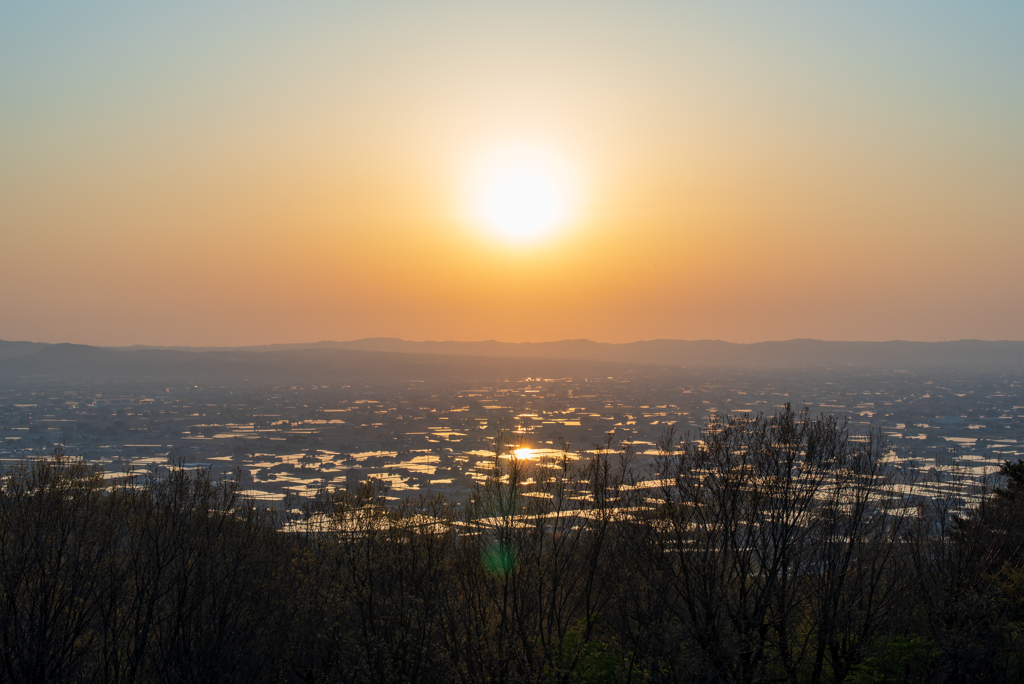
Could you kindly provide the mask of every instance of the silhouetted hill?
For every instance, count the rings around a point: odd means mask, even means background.
[[[626,372],[635,366],[600,361],[417,354],[340,349],[295,349],[283,351],[209,351],[191,352],[161,349],[120,350],[67,344],[47,345],[31,354],[0,360],[0,380],[41,378],[79,380],[165,379],[177,381],[289,383],[388,382],[509,379],[528,377],[569,377]]]
[[[712,340],[689,341],[677,340],[653,340],[620,344],[600,343],[587,340],[568,340],[540,343],[506,343],[494,341],[468,342],[411,342],[393,338],[369,338],[346,342],[322,342],[309,345],[282,345],[249,348],[255,351],[265,349],[329,348],[428,354],[465,355],[491,357],[585,359],[626,363],[682,366],[695,365],[790,366],[866,366],[888,368],[935,366],[1017,369],[1024,354],[1024,342],[965,340],[946,342],[851,342],[804,339],[743,344]]]
[[[714,341],[653,340],[623,344],[598,343],[583,339],[543,343],[461,342],[412,342],[391,338],[372,338],[354,341],[238,348],[200,349],[132,347],[128,348],[103,348],[70,344],[45,344],[0,341],[0,378],[132,379],[159,378],[213,382],[387,382],[415,380],[502,379],[516,377],[575,377],[636,371],[653,372],[655,367],[716,366],[759,368],[782,367],[826,368],[863,367],[895,369],[923,368],[1019,370],[1024,352],[1024,342],[967,340],[936,343],[910,342],[831,342],[816,340],[796,340],[743,344]]]
[[[6,341],[0,340],[0,360],[10,358],[29,355],[51,345],[40,343],[36,343],[21,341]]]

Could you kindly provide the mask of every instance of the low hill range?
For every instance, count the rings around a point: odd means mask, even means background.
[[[804,339],[743,344],[720,341],[656,340],[617,344],[578,340],[539,343],[471,342],[419,342],[390,338],[370,338],[352,341],[214,348],[158,347],[141,346],[110,348],[82,345],[0,341],[0,378],[100,379],[165,378],[231,382],[245,380],[270,382],[385,381],[535,377],[569,377],[616,372],[654,372],[658,367],[751,368],[843,368],[1019,371],[1024,357],[1024,342],[967,340],[947,342],[847,342]]]
[[[0,382],[17,380],[120,381],[138,380],[224,384],[240,383],[299,384],[356,384],[519,379],[525,377],[575,377],[608,374],[608,362],[526,358],[463,356],[385,352],[317,347],[258,351],[243,349],[185,351],[174,349],[109,349],[82,345],[53,344],[24,355],[0,357]]]
[[[1024,353],[1024,342],[967,340],[944,342],[855,342],[800,339],[743,344],[714,340],[656,340],[614,344],[595,342],[586,339],[536,343],[508,343],[491,340],[476,342],[415,342],[392,338],[368,338],[349,342],[322,342],[309,345],[277,345],[247,348],[279,351],[302,348],[345,349],[383,352],[519,358],[537,358],[603,361],[619,363],[682,366],[725,365],[781,367],[798,366],[868,366],[882,368],[899,368],[911,366],[973,366],[1017,368]]]

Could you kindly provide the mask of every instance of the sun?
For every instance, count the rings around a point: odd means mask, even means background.
[[[519,147],[502,149],[487,156],[474,172],[471,191],[473,220],[500,238],[517,243],[530,243],[549,236],[570,221],[574,207],[574,186],[568,166],[554,154],[532,148]]]

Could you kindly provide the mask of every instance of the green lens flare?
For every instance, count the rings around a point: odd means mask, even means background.
[[[515,557],[514,552],[505,545],[501,543],[494,543],[486,548],[482,555],[481,561],[484,568],[488,573],[497,576],[503,576],[508,574],[513,569],[515,562]]]

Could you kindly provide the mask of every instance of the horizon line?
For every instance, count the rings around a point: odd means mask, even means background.
[[[847,339],[833,340],[805,337],[744,342],[705,338],[701,339],[661,338],[643,339],[626,342],[604,342],[583,338],[566,338],[557,340],[510,342],[493,339],[471,340],[430,340],[417,340],[386,336],[373,336],[346,340],[321,340],[310,342],[278,342],[254,344],[217,344],[205,345],[171,344],[146,344],[140,343],[113,345],[72,342],[49,342],[25,340],[8,340],[0,338],[0,344],[65,345],[112,349],[164,349],[235,350],[253,348],[354,344],[370,342],[393,342],[409,344],[454,344],[467,345],[492,344],[514,346],[536,346],[572,343],[583,343],[605,346],[625,346],[658,343],[712,343],[741,346],[803,342],[811,342],[827,344],[950,344],[971,342],[976,343],[1024,343],[1024,340],[1000,339],[963,338],[951,340],[912,340],[900,339],[878,340],[853,340]]]

